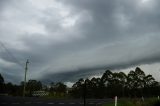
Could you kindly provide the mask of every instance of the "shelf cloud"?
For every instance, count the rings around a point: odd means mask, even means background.
[[[156,0],[83,0],[24,0],[20,1],[14,0],[1,0],[0,3],[0,64],[0,73],[5,77],[6,81],[11,81],[17,83],[23,80],[25,61],[29,59],[28,79],[37,79],[45,82],[56,81],[74,81],[82,77],[87,77],[102,74],[107,69],[116,70],[128,68],[147,64],[151,65],[156,63],[159,64],[160,60],[160,48],[159,50],[160,42],[160,11],[159,13],[160,2]]]

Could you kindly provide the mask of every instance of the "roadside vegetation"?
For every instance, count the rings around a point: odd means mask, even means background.
[[[103,75],[99,78],[85,79],[82,78],[75,82],[71,88],[68,88],[64,83],[60,82],[51,82],[50,84],[46,85],[41,82],[42,81],[33,80],[29,80],[26,84],[26,96],[33,96],[34,91],[44,91],[50,94],[45,97],[50,98],[83,98],[85,94],[86,98],[97,98],[99,98],[97,99],[104,98],[113,98],[118,95],[118,98],[138,98],[145,97],[143,98],[158,97],[159,94],[160,96],[160,86],[159,82],[154,79],[152,75],[146,75],[143,70],[141,70],[138,66],[135,70],[131,70],[128,74],[126,74],[122,72],[113,72],[109,70],[106,70]],[[24,83],[23,81],[18,85],[14,84],[10,83],[12,82],[6,83],[2,75],[0,73],[0,94],[6,94],[12,96],[22,96]],[[131,104],[134,102],[130,101],[128,102],[122,101],[123,105],[124,106],[125,106],[124,103],[132,105]]]
[[[146,101],[141,101],[143,100],[136,98],[138,99],[130,99],[120,100],[118,101],[117,106],[160,106],[160,100],[159,100],[156,98],[151,98],[144,100]],[[105,106],[115,106],[114,102],[107,104],[102,105]]]
[[[138,67],[134,70],[136,71],[131,70],[127,75],[125,73],[121,72],[114,72],[114,73],[109,70],[108,70],[103,74],[101,78],[95,78],[89,79],[83,80],[85,79],[79,79],[73,86],[71,91],[70,92],[71,95],[76,98],[82,98],[83,96],[83,92],[86,84],[86,92],[87,98],[112,98],[116,96],[121,97],[131,98],[144,97],[158,97],[156,96],[160,95],[160,87],[159,82],[158,82],[154,79],[152,75],[147,75]]]

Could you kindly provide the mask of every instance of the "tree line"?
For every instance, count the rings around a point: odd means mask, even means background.
[[[30,81],[26,82],[26,93],[25,91],[26,96],[34,96],[32,95],[34,91],[45,91],[50,93],[48,94],[59,97],[61,96],[62,98],[65,94],[67,90],[67,86],[61,82],[56,82],[58,83],[50,82],[52,83],[48,86],[43,84],[39,81],[35,80],[28,80]],[[0,73],[0,94],[6,94],[12,96],[22,96],[23,94],[24,84],[23,80],[19,85],[13,84],[11,82],[7,83],[4,82],[4,79]]]
[[[85,79],[82,78],[75,82],[71,88],[67,88],[67,87],[64,83],[60,82],[56,83],[52,82],[47,86],[43,84],[39,81],[33,80],[29,80],[26,84],[26,92],[27,96],[32,96],[33,91],[43,90],[49,92],[50,97],[51,96],[62,97],[68,96],[66,97],[79,98],[83,98],[84,94],[87,98],[110,98],[115,96],[122,97],[147,97],[156,96],[160,95],[160,85],[158,81],[156,81],[152,75],[146,75],[143,70],[141,70],[138,66],[134,71],[132,70],[127,74],[126,74],[122,72],[113,72],[109,70],[106,70],[103,75],[99,78]],[[5,83],[3,78],[1,74],[0,77],[0,93],[5,92],[9,94],[10,95],[16,96],[20,96],[22,95],[24,82],[23,83],[22,81],[20,85],[15,85],[11,83]]]
[[[79,98],[83,97],[84,87],[86,83],[86,94],[87,98],[104,98],[117,96],[122,97],[143,97],[141,96],[147,97],[156,96],[160,95],[160,86],[158,82],[154,79],[152,75],[147,75],[138,67],[134,70],[136,71],[131,71],[126,75],[125,73],[121,72],[114,72],[114,73],[109,70],[105,71],[101,78],[95,78],[89,79],[83,80],[85,79],[79,79],[73,86],[71,92],[72,96]]]

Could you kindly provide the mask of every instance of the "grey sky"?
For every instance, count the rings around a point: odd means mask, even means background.
[[[0,46],[0,72],[6,77],[6,81],[19,82],[23,80],[24,69],[22,68],[25,64],[26,59],[30,59],[28,79],[39,79],[45,81],[74,81],[81,77],[92,76],[98,75],[102,73],[107,69],[117,70],[124,69],[129,69],[132,67],[139,66],[147,64],[153,67],[153,64],[159,64],[160,60],[160,48],[159,50],[160,42],[160,14],[159,10],[160,4],[159,0],[19,0],[0,0],[0,40],[5,46],[17,59],[21,65],[19,65],[15,59],[4,49],[3,45]],[[153,73],[154,69],[147,72]],[[157,72],[158,70],[156,66]]]

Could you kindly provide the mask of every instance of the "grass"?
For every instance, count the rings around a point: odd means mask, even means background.
[[[119,101],[117,104],[117,106],[136,106],[130,101]],[[114,103],[111,103],[103,105],[104,106],[115,106]]]
[[[160,100],[158,100],[154,98],[148,98],[150,99],[145,99],[145,101],[143,101],[140,99],[128,99],[118,100],[117,106],[160,106]],[[113,102],[111,103],[102,105],[105,106],[115,106]]]

